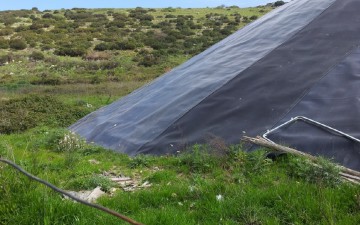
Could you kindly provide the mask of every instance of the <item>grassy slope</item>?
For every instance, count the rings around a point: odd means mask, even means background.
[[[10,126],[19,126],[18,122],[24,121],[28,114],[33,112],[28,108],[34,104],[40,105],[42,110],[34,113],[39,117],[35,127],[24,132],[8,134],[0,134],[0,155],[15,161],[30,172],[62,188],[74,190],[91,189],[99,185],[105,190],[116,185],[100,175],[105,171],[132,177],[142,182],[149,181],[152,187],[132,192],[117,191],[113,196],[106,196],[100,199],[99,203],[129,216],[146,224],[360,224],[360,187],[339,182],[332,167],[325,163],[324,170],[314,167],[305,160],[297,158],[287,157],[274,162],[264,158],[264,150],[249,154],[243,153],[238,145],[230,148],[223,147],[221,143],[207,146],[193,146],[194,152],[178,156],[130,158],[124,155],[115,153],[96,147],[82,144],[76,148],[60,143],[66,132],[63,128],[77,117],[72,117],[62,122],[59,118],[66,117],[74,109],[79,110],[78,114],[90,111],[109,103],[133,90],[189,58],[191,54],[184,52],[169,55],[158,64],[150,67],[139,66],[132,58],[138,53],[132,50],[122,51],[108,51],[112,61],[120,62],[120,66],[112,69],[85,69],[96,67],[99,61],[86,61],[78,57],[55,56],[53,50],[44,50],[45,60],[32,61],[27,57],[35,50],[40,50],[41,42],[36,45],[20,51],[0,50],[0,54],[12,54],[14,61],[0,67],[0,115],[11,115]],[[0,224],[121,224],[117,219],[81,205],[65,200],[40,184],[30,181],[9,167],[0,164]],[[265,8],[248,9],[178,9],[167,11],[158,10],[149,13],[155,16],[154,23],[161,22],[165,14],[182,15],[193,15],[197,23],[206,23],[205,14],[216,13],[234,18],[230,15],[238,11],[242,16],[260,15],[271,9]],[[28,95],[37,96],[49,95],[57,100],[50,107],[64,110],[55,112],[40,98],[39,102],[21,100],[7,107],[3,105]],[[62,81],[56,85],[33,84],[32,81],[43,79],[56,79]],[[11,26],[30,25],[29,19],[23,19]],[[10,122],[0,116],[0,125]],[[92,10],[96,13],[105,13],[110,10]],[[222,201],[215,200],[217,195],[224,196]],[[92,164],[89,160],[96,159],[100,164]],[[214,151],[214,157],[203,152]],[[128,13],[128,11],[115,9],[114,11]],[[92,104],[90,109],[86,103]]]
[[[68,151],[57,151],[57,144],[51,145],[54,134],[61,131],[42,127],[20,134],[3,136],[0,145],[1,154],[13,159],[29,171],[63,188],[76,190],[93,188],[100,184],[106,190],[113,185],[98,177],[105,171],[109,171],[152,183],[152,187],[132,192],[119,191],[111,197],[100,198],[99,203],[132,217],[146,224],[357,224],[360,220],[360,211],[359,187],[337,182],[337,178],[332,176],[331,170],[313,172],[317,170],[303,159],[287,157],[274,162],[263,157],[263,151],[245,154],[235,145],[231,150],[215,149],[215,151],[229,151],[223,156],[211,156],[203,152],[214,148],[210,147],[194,146],[195,153],[182,155],[177,157],[139,157],[131,159],[124,155],[111,152],[91,146],[85,146]],[[30,181],[8,167],[1,165],[0,214],[0,224],[121,224],[118,220],[95,210],[66,200],[37,183]],[[223,195],[221,202],[216,199],[217,195]],[[99,164],[90,163],[94,158]]]

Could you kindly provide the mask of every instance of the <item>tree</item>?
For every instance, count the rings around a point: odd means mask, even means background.
[[[35,12],[40,12],[38,8],[36,7],[32,7],[32,9],[31,10]]]

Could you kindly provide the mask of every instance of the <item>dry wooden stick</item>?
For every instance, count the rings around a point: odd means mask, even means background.
[[[309,154],[299,151],[295,149],[284,146],[271,142],[267,140],[262,137],[258,136],[255,138],[245,136],[241,139],[244,141],[272,149],[278,151],[293,154],[299,156],[303,156],[307,158],[316,163],[318,160],[318,158]],[[347,178],[348,181],[350,179],[356,181],[360,181],[360,172],[341,166],[338,166],[339,170],[341,171],[340,175]]]

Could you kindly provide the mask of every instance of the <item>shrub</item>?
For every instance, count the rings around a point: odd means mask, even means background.
[[[313,163],[313,162],[306,158],[289,155],[285,160],[287,160],[287,171],[290,176],[303,179],[308,182],[326,185],[327,186],[337,186],[340,182],[339,172],[339,168],[334,164],[328,160],[320,157],[318,158],[317,165]]]
[[[19,26],[15,28],[15,32],[18,32],[25,31],[29,30],[29,27],[24,25],[19,25]]]
[[[3,17],[2,22],[3,22],[5,26],[10,26],[15,23],[19,21],[20,20],[15,17],[11,16],[8,16],[4,18]]]
[[[53,18],[54,16],[53,15],[49,13],[44,13],[46,14],[42,15],[42,18],[49,19]]]
[[[0,55],[0,65],[3,65],[7,63],[8,62],[8,58],[7,55]]]
[[[253,20],[255,20],[259,17],[255,15],[252,16],[248,19]]]
[[[30,27],[30,30],[40,30],[40,29],[45,27],[44,24],[43,24],[39,22],[34,22],[30,25],[29,29]]]
[[[115,186],[115,183],[113,182],[108,178],[104,176],[100,175],[90,175],[92,176],[78,177],[76,178],[67,183],[66,188],[70,189],[79,190],[90,190],[100,186],[103,191],[108,192],[111,188]]]
[[[165,15],[165,18],[176,18],[176,16],[172,14],[169,14]]]
[[[7,28],[9,27],[0,29],[0,36],[6,36],[10,35],[14,32],[12,28]]]
[[[117,50],[133,50],[137,47],[137,43],[136,42],[132,40],[127,40],[129,41],[125,41],[117,42],[116,45]]]
[[[76,46],[63,46],[54,51],[54,54],[62,56],[69,56],[73,57],[82,56],[87,53],[87,49],[82,47]]]
[[[98,61],[96,62],[88,62],[84,64],[84,68],[88,69],[89,70],[108,70],[117,68],[119,66],[119,62],[115,61]]]
[[[108,60],[112,57],[111,56],[109,53],[101,52],[91,52],[87,53],[84,57],[83,55],[83,59],[91,61],[102,60]]]
[[[30,83],[33,85],[53,85],[51,86],[59,85],[61,84],[61,80],[59,78],[53,77],[42,76],[41,79],[31,81]]]
[[[69,106],[64,104],[53,97],[49,96],[43,96],[31,95],[21,98],[14,99],[4,102],[0,102],[0,133],[10,134],[11,133],[24,131],[39,125],[58,126],[64,127],[69,125],[82,117],[88,113],[90,110],[84,107]]]
[[[9,43],[10,48],[16,50],[22,50],[26,48],[27,46],[26,42],[24,40],[20,39],[11,39]]]
[[[85,145],[85,141],[78,136],[78,135],[72,132],[66,132],[62,137],[60,140],[58,140],[56,151],[59,152],[73,152],[77,150],[83,149]]]
[[[94,48],[94,50],[98,51],[102,51],[109,50],[109,45],[106,43],[101,43],[97,44]]]
[[[1,55],[0,56],[0,65],[2,65],[6,63],[11,62],[13,60],[13,56],[10,52],[9,54]]]
[[[283,5],[286,3],[283,1],[277,1],[273,3],[274,8],[275,7],[278,7]]]
[[[107,28],[111,27],[124,28],[125,26],[125,22],[120,20],[115,20],[111,22],[106,25]]]
[[[158,53],[160,52],[150,52],[146,50],[141,50],[134,59],[134,61],[137,61],[139,66],[151,67],[151,66],[159,64],[161,61],[161,54]]]
[[[9,41],[3,38],[0,38],[0,49],[5,49],[9,48]]]
[[[43,53],[39,51],[34,51],[30,54],[29,58],[35,61],[43,60],[45,57]]]
[[[55,47],[55,45],[51,44],[42,44],[41,46],[41,50],[44,51],[49,50]]]

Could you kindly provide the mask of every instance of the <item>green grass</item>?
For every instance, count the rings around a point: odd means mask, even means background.
[[[44,127],[39,127],[21,134],[1,135],[0,154],[18,163],[28,171],[64,189],[79,190],[88,190],[100,186],[106,191],[117,185],[101,175],[105,170],[135,178],[142,182],[151,182],[151,187],[132,192],[118,191],[112,196],[106,196],[99,199],[98,203],[131,217],[145,224],[358,224],[360,220],[360,190],[359,186],[341,182],[330,164],[321,171],[302,158],[287,156],[280,158],[274,162],[264,157],[264,150],[247,153],[243,152],[239,146],[234,146],[219,154],[211,154],[220,151],[207,146],[196,145],[186,153],[176,156],[164,156],[160,157],[140,156],[131,159],[125,155],[108,151],[98,147],[82,144],[75,148],[59,150],[59,142],[53,140],[61,140],[62,135],[66,133],[62,130]],[[122,224],[119,220],[96,210],[62,199],[59,195],[39,184],[29,180],[8,166],[1,165],[0,210],[0,224]],[[99,164],[90,163],[91,158],[97,160]],[[223,196],[221,200],[216,200],[219,195]],[[307,171],[300,174],[296,171]]]

